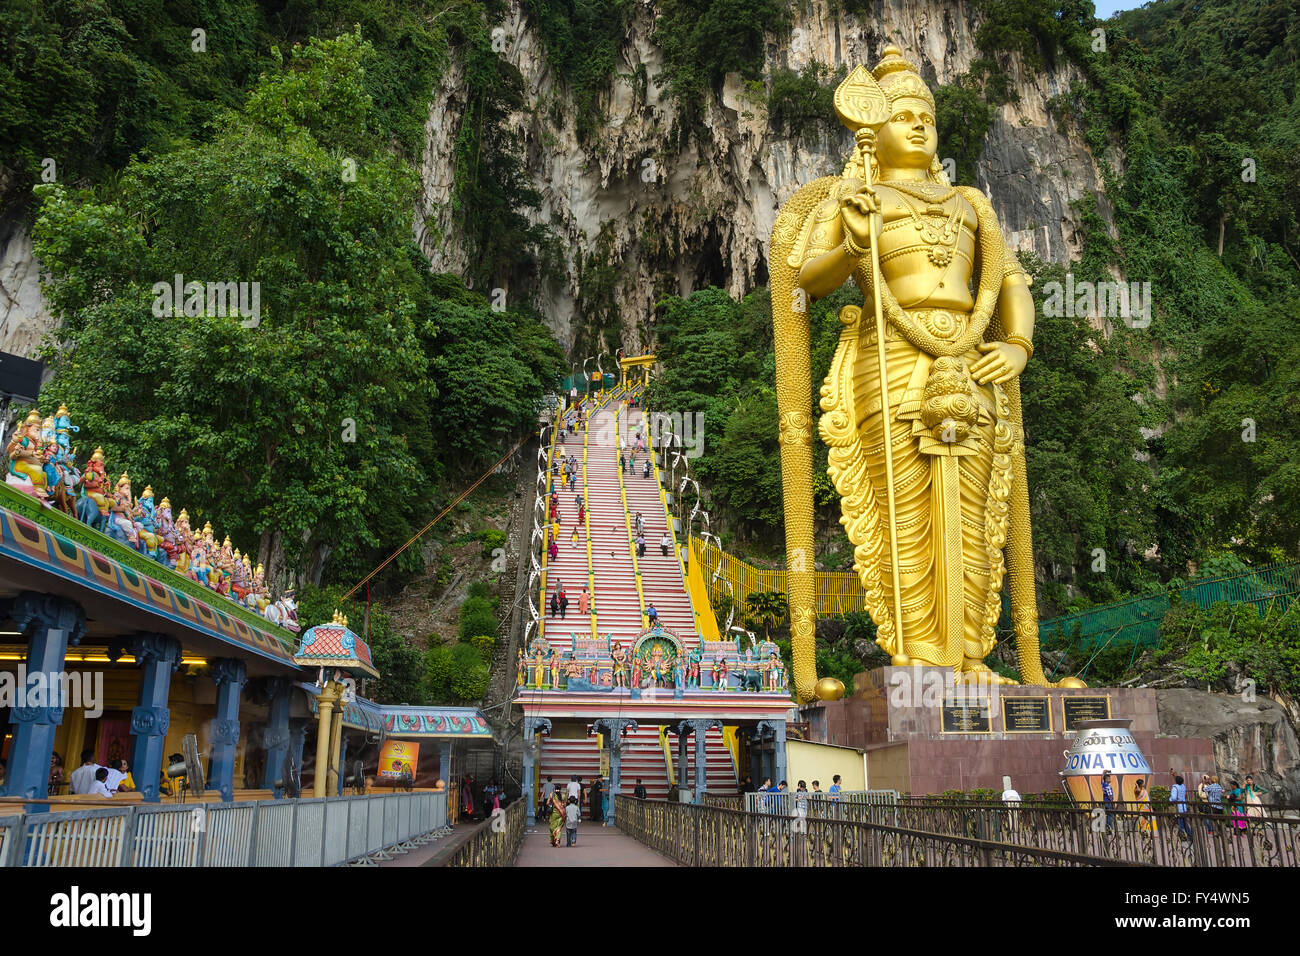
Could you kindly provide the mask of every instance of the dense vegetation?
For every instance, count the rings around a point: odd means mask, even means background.
[[[0,221],[26,216],[51,279],[49,299],[64,326],[51,354],[56,376],[41,409],[69,402],[85,443],[103,443],[112,461],[173,494],[271,565],[328,584],[350,582],[434,513],[451,487],[493,459],[527,424],[563,359],[527,300],[556,277],[560,253],[525,167],[524,143],[509,116],[527,101],[521,75],[501,53],[506,10],[501,0],[203,0],[0,0]],[[1056,121],[1082,128],[1105,176],[1107,207],[1081,202],[1083,257],[1069,267],[1077,279],[1107,279],[1114,268],[1155,290],[1150,328],[1094,330],[1083,318],[1039,317],[1024,393],[1036,544],[1046,614],[1149,590],[1228,554],[1250,565],[1300,557],[1300,105],[1300,11],[1287,0],[1163,0],[1099,24],[1088,0],[977,0],[979,52],[968,74],[936,90],[943,154],[956,160],[958,181],[971,183],[995,106],[1013,99],[1018,72],[1071,63],[1085,79],[1052,103]],[[523,0],[561,84],[545,107],[555,121],[572,111],[582,141],[599,131],[614,81],[643,100],[652,85],[679,105],[676,139],[705,141],[702,113],[732,72],[766,101],[771,128],[794,139],[836,128],[827,108],[838,74],[821,64],[764,73],[770,44],[787,42],[792,8],[785,0],[659,0],[653,38],[664,54],[662,72],[618,77],[619,45],[637,8],[627,0]],[[759,557],[779,553],[781,512],[770,305],[762,287],[738,303],[716,288],[660,303],[655,334],[665,369],[652,394],[655,406],[705,414],[704,457],[693,464],[723,538]],[[467,251],[465,276],[434,276],[410,234],[430,96],[449,76],[465,109],[452,143],[451,236],[420,235]],[[255,330],[232,318],[154,313],[152,285],[179,273],[200,281],[260,281],[263,313]],[[577,355],[617,340],[615,254],[600,244],[578,267]],[[825,567],[846,567],[851,559],[819,446],[817,499]],[[824,377],[839,333],[834,313],[855,295],[847,289],[812,309],[814,383]],[[422,693],[462,698],[481,676],[465,650],[457,688],[440,677],[437,652]],[[869,22],[875,0],[838,0],[833,9]],[[1029,260],[1039,291],[1065,269]],[[826,654],[851,654],[862,630],[851,628]],[[390,585],[418,569],[414,551],[392,570]]]

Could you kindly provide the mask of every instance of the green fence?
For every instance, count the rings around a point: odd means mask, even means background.
[[[1065,640],[1078,650],[1088,651],[1107,646],[1134,646],[1134,651],[1143,646],[1159,647],[1159,624],[1171,606],[1169,591],[1159,594],[1135,598],[1040,622],[1040,639],[1045,644],[1050,640]],[[1235,575],[1192,582],[1179,589],[1181,600],[1204,608],[1219,602],[1250,603],[1263,610],[1272,604],[1286,608],[1300,591],[1300,562],[1270,566]]]

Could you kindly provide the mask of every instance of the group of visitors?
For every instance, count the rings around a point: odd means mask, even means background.
[[[572,775],[562,795],[555,785],[552,776],[547,776],[542,788],[536,814],[547,822],[551,847],[560,847],[560,830],[564,829],[566,836],[566,846],[575,846],[585,791],[579,775]],[[601,778],[595,778],[586,792],[591,821],[596,824],[604,821],[604,798]],[[644,790],[638,778],[639,797],[644,800]]]
[[[1225,815],[1225,798],[1231,827],[1238,832],[1246,830],[1248,819],[1263,816],[1261,795],[1269,792],[1255,785],[1253,775],[1247,775],[1243,786],[1234,779],[1228,780],[1232,789],[1225,789],[1217,775],[1211,774],[1203,777],[1196,791],[1200,801],[1201,812],[1209,817],[1206,822],[1207,832],[1214,833],[1216,824],[1214,817]],[[1174,781],[1169,792],[1169,804],[1176,813],[1175,821],[1182,838],[1191,839],[1188,793],[1184,777],[1171,769],[1170,774]],[[1153,809],[1149,782],[1139,777],[1134,784],[1134,802],[1139,813],[1138,828],[1145,832],[1157,832],[1158,822]],[[1111,771],[1105,770],[1102,775],[1101,786],[1103,806],[1106,812],[1106,827],[1112,830],[1115,825],[1115,811],[1119,804],[1115,797]]]
[[[476,806],[484,819],[503,809],[506,796],[505,788],[499,784],[496,778],[492,778],[488,784],[482,788],[480,801],[475,802],[476,783],[474,776],[466,772],[462,777],[459,791],[460,811],[466,821],[474,819]]]
[[[108,766],[101,766],[94,758],[94,752],[89,749],[83,751],[81,765],[69,776],[69,790],[71,794],[111,797],[120,792],[129,792],[137,789],[131,776],[128,762],[124,758],[111,759]],[[51,760],[51,777],[52,781],[57,770],[61,782],[62,761],[56,753]]]

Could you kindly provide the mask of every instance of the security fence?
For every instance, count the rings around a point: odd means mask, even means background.
[[[516,801],[479,824],[474,834],[452,856],[445,865],[453,867],[507,867],[513,865],[524,836],[526,800]]]
[[[1155,866],[1267,867],[1300,865],[1300,817],[1261,807],[1259,815],[1199,812],[1193,804],[1184,815],[1170,809],[1149,812],[1133,808],[1022,806],[968,803],[926,802],[913,799],[896,805],[864,808],[862,819],[941,834],[1015,843],[1022,846],[1107,857]]]
[[[645,800],[616,796],[618,827],[631,837],[681,865],[706,867],[897,866],[919,867],[1028,866],[1123,866],[1140,865],[1129,861],[847,820],[739,812],[716,807]]]
[[[88,866],[100,867],[293,866],[330,866],[372,863],[427,843],[447,827],[447,795],[444,791],[311,799],[259,801],[235,803],[143,804],[48,813],[0,816],[0,865],[39,867]]]

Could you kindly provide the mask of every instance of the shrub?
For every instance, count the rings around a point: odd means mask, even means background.
[[[471,646],[478,650],[482,658],[485,663],[489,662],[496,642],[496,637],[489,635],[478,635],[470,639]]]
[[[493,528],[488,528],[480,532],[478,536],[483,544],[481,555],[484,559],[492,558],[496,549],[505,547],[507,536],[504,531]]]
[[[498,626],[492,601],[488,598],[475,596],[467,599],[461,607],[459,622],[459,636],[461,641],[467,641],[474,636],[487,633],[496,633]]]

